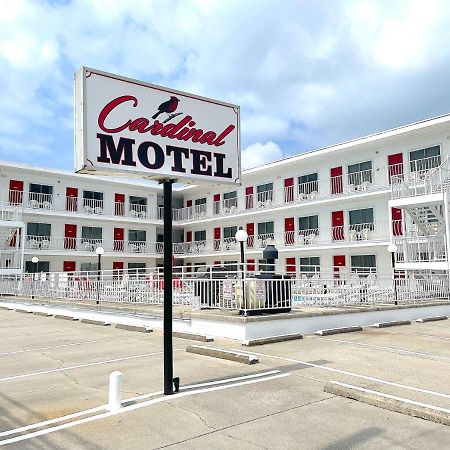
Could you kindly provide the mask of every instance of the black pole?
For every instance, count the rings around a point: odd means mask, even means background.
[[[97,292],[97,299],[96,304],[99,304],[100,293],[100,289],[101,271],[101,254],[98,254],[98,275]]]
[[[172,242],[172,180],[164,180],[163,185],[164,207],[164,321],[163,325],[164,327],[164,395],[173,395],[173,355],[172,332]]]
[[[395,301],[394,304],[397,305],[398,303],[397,293],[397,289],[395,277],[395,256],[393,251],[391,254],[391,255],[392,275],[394,288],[394,297]]]

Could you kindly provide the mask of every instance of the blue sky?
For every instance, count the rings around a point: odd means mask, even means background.
[[[84,65],[234,103],[241,105],[243,163],[247,167],[422,119],[450,112],[450,4],[444,0],[410,1],[346,1],[182,0],[78,0],[72,1],[2,0],[0,15],[0,159],[43,166],[73,170],[73,72]]]

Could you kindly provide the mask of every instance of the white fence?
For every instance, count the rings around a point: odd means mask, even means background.
[[[301,308],[305,306],[353,306],[400,303],[413,303],[431,299],[449,299],[449,283],[448,274],[439,274],[428,272],[398,272],[395,277],[366,272],[345,275],[339,274],[339,278],[323,278],[315,273],[294,277],[285,275],[278,279],[266,279],[247,276],[243,278],[241,272],[231,272],[223,270],[212,272],[206,267],[200,274],[174,270],[173,291],[173,306],[183,306],[195,309],[208,308],[248,311],[286,310]],[[106,303],[113,304],[122,303],[156,305],[163,305],[164,278],[161,272],[123,273],[115,271],[111,272],[28,274],[20,276],[0,278],[0,297],[28,297],[41,299],[79,301],[90,303]]]

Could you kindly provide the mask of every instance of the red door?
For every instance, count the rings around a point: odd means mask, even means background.
[[[334,241],[340,240],[344,240],[344,212],[342,211],[333,211],[332,214],[332,237]]]
[[[248,236],[247,243],[247,247],[253,247],[254,243],[254,223],[249,223],[246,225],[246,229]]]
[[[75,249],[76,247],[77,225],[75,224],[65,224],[65,231],[64,248],[67,249]]]
[[[295,235],[295,225],[294,218],[292,217],[290,218],[285,218],[285,244],[287,245],[291,245],[294,243]]]
[[[187,231],[186,234],[186,242],[191,242],[192,240],[192,231]]]
[[[12,247],[20,246],[20,242],[21,230],[20,227],[18,230],[14,230],[9,238],[9,246]],[[17,242],[17,235],[19,238],[19,242]]]
[[[123,251],[124,247],[124,229],[122,228],[114,228],[114,242],[113,249],[116,251]]]
[[[21,204],[22,204],[23,200],[23,195],[24,183],[23,181],[15,180],[10,180],[9,187],[9,203],[14,205]]]
[[[214,227],[213,237],[214,241],[213,246],[214,244],[214,250],[220,250],[221,229],[220,227],[216,227],[215,229]]]
[[[255,259],[247,259],[247,271],[252,272],[256,271],[255,270]]]
[[[220,194],[214,194],[213,199],[213,206],[214,214],[219,214],[221,211],[220,198]]]
[[[119,216],[123,216],[125,212],[125,195],[120,193],[115,193],[115,215]]]
[[[63,271],[66,272],[74,272],[76,269],[76,262],[74,261],[64,261],[63,264]]]
[[[192,207],[192,200],[187,200],[186,206],[188,207]]]
[[[287,258],[286,259],[286,272],[292,276],[293,277],[295,277],[296,267],[296,261],[295,257],[289,257]]]
[[[294,178],[288,178],[284,180],[284,193],[285,203],[292,202],[294,199]]]
[[[334,194],[338,194],[343,192],[343,180],[342,175],[343,173],[342,166],[338,166],[340,167],[331,168],[330,172],[331,182],[331,193]]]
[[[333,258],[333,263],[335,275],[335,278],[339,278],[339,275],[340,267],[345,267],[346,264],[345,255],[334,255]]]
[[[396,175],[399,176],[403,175],[403,155],[402,153],[398,153],[396,154],[388,155],[388,170],[389,184],[391,184],[391,177]]]
[[[395,236],[399,236],[403,235],[402,222],[402,210],[400,209],[395,208],[391,208],[392,226],[393,235]]]
[[[118,279],[120,277],[121,273],[121,270],[122,272],[124,268],[124,264],[123,261],[113,261],[112,265],[113,271],[113,277],[114,279]]]
[[[66,187],[66,210],[69,211],[77,211],[78,207],[78,188],[68,187]]]
[[[253,209],[253,186],[249,186],[251,187],[246,187],[245,191],[246,199],[245,203],[246,205],[246,209]]]

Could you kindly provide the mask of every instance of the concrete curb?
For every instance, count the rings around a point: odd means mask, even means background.
[[[51,317],[52,315],[52,314],[45,312],[38,311],[34,311],[33,314],[34,315],[42,316],[47,317]]]
[[[194,345],[186,348],[186,352],[200,355],[213,357],[226,360],[237,362],[250,365],[255,364],[259,362],[258,358],[252,355],[250,355],[233,351],[229,351],[220,349],[203,346],[198,346]]]
[[[89,319],[80,319],[81,324],[82,323],[96,325],[107,326],[112,325],[110,324],[112,323],[99,320]]]
[[[421,323],[438,321],[442,320],[446,320],[449,318],[446,316],[437,316],[433,317],[428,317],[416,319],[416,322]]]
[[[53,316],[57,319],[59,319],[71,321],[78,321],[79,319],[72,316],[57,314]]]
[[[324,387],[325,392],[359,401],[371,405],[392,411],[445,425],[450,425],[450,410],[431,405],[413,401],[408,399],[386,394],[371,390],[338,382],[331,381],[326,383]]]
[[[358,331],[362,331],[362,327],[360,326],[348,326],[350,327],[335,328],[329,329],[319,330],[314,333],[316,335],[325,336],[338,334],[354,332]]]
[[[411,325],[411,321],[407,320],[401,320],[399,321],[381,322],[373,324],[372,327],[381,328],[386,328],[396,326],[407,325]]]
[[[211,342],[215,340],[211,337],[204,335],[197,334],[193,333],[181,332],[173,332],[172,335],[174,338],[178,338],[197,341],[206,342]]]
[[[24,313],[31,313],[33,312],[29,310],[19,309],[14,309],[15,312]]]
[[[144,333],[149,333],[153,331],[153,330],[147,327],[143,326],[130,325],[122,324],[115,324],[115,328],[120,329],[126,330],[128,331],[132,331]]]
[[[248,347],[268,344],[293,340],[303,339],[302,334],[294,333],[296,334],[290,334],[274,336],[243,341],[242,344],[244,346],[248,346]]]

